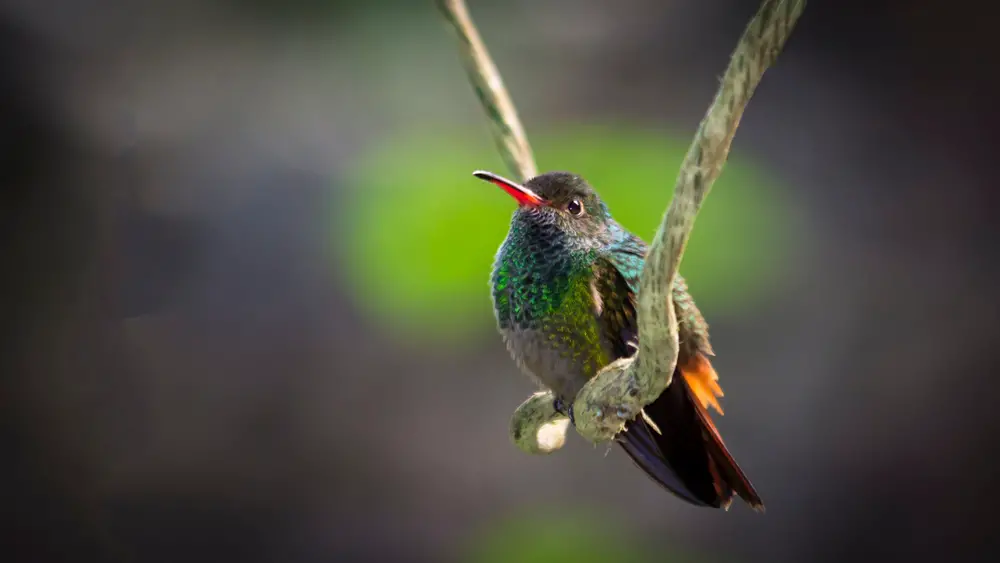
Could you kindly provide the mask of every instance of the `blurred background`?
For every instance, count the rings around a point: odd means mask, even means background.
[[[459,61],[455,39],[429,0],[112,0],[8,0],[0,10],[0,157],[3,163],[3,317],[8,324],[2,395],[4,561],[73,562],[568,561],[774,562],[900,560],[989,561],[997,542],[990,514],[1000,430],[992,403],[999,360],[994,162],[993,37],[959,2],[944,8],[923,0],[812,2],[745,113],[730,159],[698,222],[682,270],[710,324],[726,398],[719,430],[768,505],[763,517],[736,503],[728,513],[690,507],[657,488],[618,451],[591,447],[573,433],[563,451],[531,458],[510,445],[507,426],[512,411],[534,388],[510,360],[494,327],[487,283],[492,258],[508,227],[513,201],[469,174],[482,167],[506,174]],[[669,198],[677,167],[757,1],[635,0],[470,1],[470,9],[522,114],[541,169],[569,169],[590,179],[625,226],[649,240]]]

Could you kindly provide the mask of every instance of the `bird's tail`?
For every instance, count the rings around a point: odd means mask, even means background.
[[[709,405],[721,412],[716,397],[722,395],[715,372],[707,358],[700,353],[676,368],[672,382],[656,400],[644,409],[656,429],[641,416],[627,424],[616,440],[635,463],[655,481],[681,498],[695,505],[728,508],[735,493],[757,511],[764,512],[763,502],[726,447],[707,410]]]

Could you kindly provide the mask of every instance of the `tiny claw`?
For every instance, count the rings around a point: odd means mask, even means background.
[[[567,405],[563,399],[557,397],[553,403],[553,409],[557,412],[565,415],[570,419],[570,423],[575,427],[575,422],[573,406],[572,404]]]
[[[556,397],[553,402],[553,409],[558,413],[563,414],[567,414],[565,409],[566,405],[562,398]]]

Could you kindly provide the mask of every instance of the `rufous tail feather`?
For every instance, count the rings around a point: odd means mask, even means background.
[[[692,358],[679,367],[680,370],[693,394],[702,407],[706,409],[710,406],[716,410],[720,415],[725,415],[717,398],[724,396],[723,390],[719,384],[717,374],[707,357],[700,353],[695,353]]]
[[[748,503],[753,509],[761,512],[765,511],[763,503],[753,486],[726,447],[719,432],[710,417],[708,407],[714,407],[721,415],[723,412],[717,398],[723,395],[716,372],[707,357],[700,353],[687,360],[678,370],[682,375],[693,400],[695,410],[703,426],[705,443],[710,459],[710,469],[717,487],[725,487],[729,488]]]

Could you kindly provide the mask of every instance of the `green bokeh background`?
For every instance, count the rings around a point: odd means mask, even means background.
[[[471,177],[473,169],[486,169],[510,176],[484,130],[470,127],[470,135],[451,135],[435,132],[401,136],[393,142],[380,144],[359,160],[351,178],[352,194],[338,205],[335,238],[347,265],[339,270],[350,275],[349,283],[365,311],[405,338],[429,339],[470,337],[494,328],[487,281],[495,253],[504,238],[515,204],[504,192]],[[765,171],[734,152],[704,206],[686,252],[681,270],[704,311],[738,309],[764,294],[777,274],[791,229],[789,211],[782,204],[779,188]],[[597,189],[619,222],[646,240],[650,240],[671,197],[676,176],[691,137],[624,125],[563,126],[531,131],[532,144],[540,170],[569,170],[582,175]]]
[[[518,512],[492,522],[479,534],[474,534],[463,559],[469,563],[559,563],[563,562],[586,563],[610,562],[621,563],[644,563],[654,561],[666,563],[689,563],[695,560],[680,549],[671,549],[669,553],[657,553],[620,527],[620,521],[600,517],[598,512],[580,508],[571,512],[534,507],[530,512]],[[707,560],[702,558],[696,560],[702,563]]]

